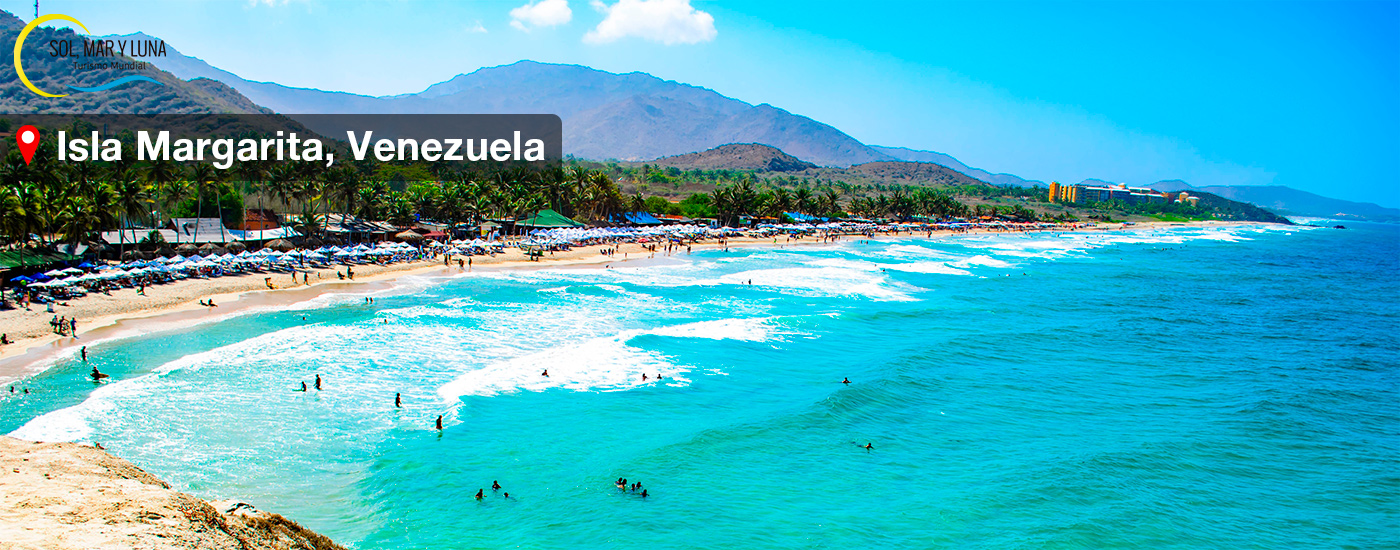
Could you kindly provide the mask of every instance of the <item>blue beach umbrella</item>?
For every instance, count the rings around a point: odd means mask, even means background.
[[[10,279],[10,282],[29,283],[35,281],[32,278],[22,275],[17,277]]]

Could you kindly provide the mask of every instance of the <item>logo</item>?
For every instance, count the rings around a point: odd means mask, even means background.
[[[24,27],[17,40],[14,50],[14,66],[20,81],[31,91],[40,96],[54,98],[65,97],[71,94],[51,94],[39,88],[32,83],[24,72],[21,57],[22,48],[29,33],[40,24],[55,20],[69,21],[83,28],[86,33],[91,34],[84,24],[70,16],[62,14],[50,14],[36,18]],[[98,86],[88,88],[70,85],[70,89],[81,92],[95,92],[108,90],[131,82],[144,81],[160,85],[164,85],[149,76],[129,75]],[[83,47],[85,56],[110,56],[119,55],[114,50],[112,41],[92,41],[84,39]],[[89,63],[81,65],[75,62],[74,69],[144,68],[146,63]],[[72,42],[51,41],[50,47],[52,57],[76,57]],[[164,55],[164,43],[160,42],[158,49],[148,44],[138,45],[133,40],[133,46],[141,46],[143,53],[138,55]],[[132,55],[137,55],[137,48],[133,47]],[[125,54],[125,43],[120,54]]]

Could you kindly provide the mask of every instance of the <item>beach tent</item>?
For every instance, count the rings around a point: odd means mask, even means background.
[[[642,211],[630,212],[620,214],[614,217],[614,221],[621,223],[628,223],[641,226],[648,226],[661,225],[663,222],[648,212]]]
[[[534,228],[563,228],[582,227],[584,224],[575,221],[558,213],[551,209],[545,209],[539,211],[516,222],[517,227]]]

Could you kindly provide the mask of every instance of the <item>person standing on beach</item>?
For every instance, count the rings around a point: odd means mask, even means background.
[[[71,318],[70,320],[71,336],[77,338],[77,326],[76,328],[77,323],[76,318]]]
[[[350,280],[354,280],[354,276],[353,269],[352,267],[347,266],[347,275]]]

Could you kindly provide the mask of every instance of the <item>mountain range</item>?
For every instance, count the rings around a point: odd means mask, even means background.
[[[1332,218],[1346,218],[1388,222],[1400,222],[1400,209],[1383,207],[1373,203],[1364,203],[1330,198],[1282,186],[1214,186],[1196,187],[1180,180],[1165,180],[1147,186],[1160,191],[1171,192],[1181,191],[1210,193],[1234,200],[1251,203],[1287,215]]]
[[[984,182],[1000,185],[1043,186],[1044,182],[967,166],[948,154],[898,147],[867,145],[829,125],[767,104],[749,104],[706,88],[665,80],[640,72],[617,74],[581,66],[522,61],[461,74],[416,93],[380,97],[286,86],[277,83],[251,81],[180,52],[167,43],[167,56],[149,59],[158,69],[156,78],[167,85],[154,98],[128,87],[121,98],[94,103],[96,94],[74,94],[60,107],[49,101],[36,108],[35,96],[21,92],[12,71],[0,66],[0,82],[12,84],[0,98],[0,112],[260,112],[263,108],[295,118],[299,114],[382,113],[554,113],[564,121],[565,152],[584,159],[645,161],[707,150],[727,144],[765,143],[798,160],[823,166],[846,167],[867,163],[901,161],[937,164]],[[1327,198],[1283,187],[1204,187],[1204,190],[1297,214],[1400,220],[1400,210]],[[62,88],[62,82],[51,82],[60,71],[47,71],[26,67],[34,80]],[[24,22],[0,11],[0,31],[14,34]],[[159,39],[138,33],[98,38],[153,40]],[[796,168],[784,159],[774,166]],[[46,57],[35,51],[26,60]],[[69,32],[40,29],[34,32],[64,33]],[[93,81],[104,75],[85,75]]]

